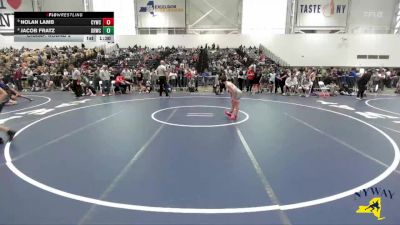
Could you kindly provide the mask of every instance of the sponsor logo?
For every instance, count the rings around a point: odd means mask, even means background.
[[[166,5],[156,4],[154,0],[149,0],[146,6],[141,6],[139,10],[140,13],[149,13],[153,16],[155,16],[158,14],[156,13],[173,12],[183,12],[184,10],[183,8],[179,7],[176,5],[171,4]]]
[[[394,199],[393,198],[395,193],[391,190],[378,187],[370,187],[372,188],[364,189],[354,194],[355,200],[365,199],[363,198],[371,199],[365,204],[359,205],[357,210],[356,211],[357,214],[372,214],[378,221],[383,220],[386,218],[382,216],[382,212],[383,204],[382,198],[390,200]]]
[[[376,220],[381,220],[385,219],[385,217],[381,217],[381,213],[382,207],[381,197],[375,197],[377,198],[373,198],[370,200],[368,205],[365,205],[359,206],[358,210],[355,212],[358,214],[372,214],[378,219]]]
[[[345,14],[347,9],[347,5],[335,3],[335,0],[326,1],[326,4],[301,4],[299,5],[301,14],[321,14],[326,17],[331,17],[335,15],[336,14]]]

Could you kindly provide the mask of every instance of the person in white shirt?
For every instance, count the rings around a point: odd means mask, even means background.
[[[26,72],[25,70],[25,74],[27,77],[28,83],[31,88],[32,88],[34,81],[33,70],[32,72],[31,68],[27,68]]]
[[[68,70],[66,68],[65,70],[64,68],[63,75],[61,82],[61,89],[64,91],[68,91],[70,87],[69,74]]]
[[[129,84],[128,86],[127,84],[127,89],[128,89],[130,93],[131,91],[132,75],[132,70],[131,70],[127,67],[126,67],[122,70],[121,74],[124,78],[126,82],[127,81]]]
[[[300,84],[298,89],[300,93],[301,91],[302,93],[301,97],[302,96],[305,97],[309,97],[309,96],[313,82],[312,82],[309,74],[303,73],[300,79]]]
[[[294,93],[296,90],[296,88],[298,84],[297,77],[296,79],[295,74],[291,74],[290,77],[287,78],[285,82],[285,86],[286,92],[289,96],[291,94],[289,93]]]
[[[151,72],[146,66],[143,70],[143,83],[146,84],[148,80],[149,82],[151,79]]]
[[[72,81],[73,81],[72,85],[72,89],[76,96],[78,98],[82,96],[82,88],[80,84],[81,78],[81,72],[76,68],[75,67],[72,73]]]
[[[274,69],[273,68],[269,74],[269,89],[270,93],[274,93],[275,86],[275,82],[276,74]]]
[[[301,75],[305,72],[304,71],[302,72],[297,69],[295,69],[294,73],[296,78],[299,79],[300,79]]]
[[[177,72],[176,74],[175,70],[172,70],[169,74],[169,81],[171,82],[169,82],[171,86],[171,88],[175,88],[177,85]]]
[[[99,73],[99,76],[102,82],[102,89],[103,95],[104,97],[107,93],[110,97],[111,94],[110,92],[111,86],[111,80],[110,73],[108,69],[107,65],[103,65],[103,66]]]
[[[69,74],[68,70],[66,69],[64,69],[63,74],[64,76],[68,76]]]

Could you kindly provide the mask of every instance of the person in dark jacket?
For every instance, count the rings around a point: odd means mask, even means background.
[[[14,74],[13,81],[14,79],[15,85],[17,86],[17,90],[19,91],[22,91],[23,89],[21,81],[22,77],[22,68],[18,68]]]
[[[367,89],[367,85],[370,79],[371,79],[372,73],[373,72],[369,71],[362,75],[362,76],[358,81],[357,83],[358,87],[357,99],[363,99],[365,90]]]

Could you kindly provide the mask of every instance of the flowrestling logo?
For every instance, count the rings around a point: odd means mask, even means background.
[[[163,12],[182,12],[185,10],[181,7],[179,7],[175,4],[156,4],[154,0],[149,0],[151,1],[148,1],[146,6],[141,6],[139,10],[140,13],[149,13],[153,16],[156,16],[156,13]]]
[[[335,15],[336,14],[345,14],[347,9],[347,5],[345,4],[338,4],[333,0],[328,0],[321,4],[300,4],[300,13],[303,14],[321,14],[326,17],[331,17]]]
[[[394,199],[393,198],[395,193],[391,190],[377,187],[370,187],[372,188],[364,189],[354,194],[356,202],[357,200],[366,199],[370,199],[369,201],[362,204],[358,206],[358,208],[356,211],[357,214],[372,214],[378,221],[383,220],[386,218],[382,216],[383,212],[383,203],[382,198],[390,200]]]

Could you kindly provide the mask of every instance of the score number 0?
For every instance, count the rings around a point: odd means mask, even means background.
[[[114,19],[112,18],[103,18],[103,34],[114,34]]]
[[[103,26],[114,26],[114,19],[112,18],[103,18]]]

